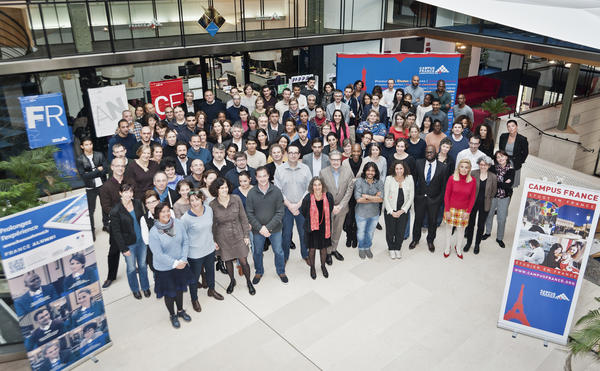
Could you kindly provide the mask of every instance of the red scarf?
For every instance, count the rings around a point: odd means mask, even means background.
[[[310,215],[310,227],[311,231],[319,230],[319,224],[320,224],[318,216],[318,211],[314,194],[311,194]],[[330,214],[329,205],[327,197],[325,193],[323,193],[323,214],[325,221],[325,238],[330,238]]]

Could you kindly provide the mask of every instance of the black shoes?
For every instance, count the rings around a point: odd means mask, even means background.
[[[472,243],[472,240],[468,239],[466,244],[463,249],[463,252],[468,252]]]
[[[483,234],[481,240],[485,240],[490,237],[490,234]]]
[[[256,274],[252,280],[252,284],[256,284],[255,285],[259,283],[262,277],[262,275],[260,274]]]
[[[417,246],[418,242],[416,241],[411,241],[409,245],[409,249],[411,250],[415,248]]]
[[[102,229],[102,231],[109,233],[109,228],[108,226],[104,226]]]
[[[352,248],[356,248],[358,243],[358,242],[357,240],[353,240],[352,243]]]
[[[479,253],[480,249],[479,243],[478,245],[477,243],[474,247],[473,253],[476,255]]]
[[[296,246],[294,242],[292,240],[290,247],[290,249],[296,249]]]
[[[177,315],[171,315],[170,318],[171,323],[174,328],[179,329],[180,327],[180,323]]]
[[[234,278],[230,283],[226,290],[227,294],[231,294],[234,290],[234,288],[236,284],[236,282]]]
[[[327,254],[326,259],[326,264],[328,265],[332,265],[332,254]]]
[[[107,288],[112,284],[113,280],[108,279],[106,280],[105,280],[102,286],[102,288]]]
[[[249,292],[250,295],[255,295],[256,291],[252,283],[250,282],[248,282],[247,285]]]
[[[313,280],[317,279],[316,278],[316,271],[314,266],[311,266],[310,269],[310,275]]]
[[[151,292],[148,288],[147,290],[144,290],[143,293],[146,298],[149,298],[151,296]]]
[[[341,253],[340,253],[337,251],[333,251],[331,255],[337,259],[339,261],[343,261],[344,259],[344,258]]]
[[[279,275],[280,279],[283,283],[288,283],[289,281],[288,277],[284,274],[280,274],[282,275]]]
[[[434,253],[435,251],[435,247],[433,243],[434,242],[428,242],[428,248],[430,252]]]
[[[496,241],[501,248],[505,248],[505,245],[503,241],[498,239],[496,239]]]
[[[178,311],[177,316],[178,317],[183,319],[184,321],[189,322],[193,319],[184,311],[186,310],[180,310],[182,311]]]
[[[220,301],[224,299],[222,295],[214,290],[215,289],[208,289],[208,293],[207,293],[209,297],[213,297],[215,299]]]
[[[137,292],[133,292],[133,295],[136,299],[141,300],[142,298],[142,296],[140,292],[138,290]]]
[[[378,230],[382,230],[382,227],[380,223],[377,223],[376,229]]]
[[[226,275],[228,274],[226,267],[224,263],[221,258],[222,257],[217,257],[217,260],[215,269]]]
[[[348,239],[346,239],[346,247],[349,247],[347,248],[351,247],[352,241]]]
[[[322,265],[321,268],[323,275],[326,278],[330,277],[329,276],[327,269],[325,265]]]
[[[201,306],[198,300],[192,300],[192,306],[195,312],[201,312]]]

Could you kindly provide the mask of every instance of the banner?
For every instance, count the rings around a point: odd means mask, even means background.
[[[51,94],[19,97],[28,138],[30,148],[32,149],[59,144],[70,143],[71,139],[70,135],[64,106],[62,93],[53,93]]]
[[[122,112],[128,109],[128,104],[125,84],[87,89],[90,101],[90,107],[92,114],[96,135],[98,137],[113,136],[117,127],[118,122],[122,117]]]
[[[86,197],[84,193],[0,219],[0,254],[27,352],[33,370],[59,370],[80,362],[108,346],[110,341],[100,286]]]
[[[384,91],[387,87],[387,82],[390,78],[395,80],[395,89],[400,88],[404,89],[411,84],[412,76],[418,75],[420,79],[419,86],[424,89],[426,94],[436,90],[438,80],[443,79],[446,83],[446,90],[452,97],[451,104],[454,105],[458,78],[459,66],[461,54],[413,54],[409,53],[397,54],[345,54],[337,53],[336,84],[338,89],[342,90],[349,84],[353,84],[357,80],[362,80],[365,90],[370,93],[375,85],[380,85]],[[448,114],[448,122],[452,124],[453,114],[451,109]]]
[[[161,119],[165,118],[164,109],[169,106],[174,107],[183,103],[184,101],[183,86],[182,79],[173,79],[169,80],[166,80],[154,82],[150,82],[150,87],[151,97],[157,113]]]
[[[521,202],[508,273],[498,325],[500,327],[561,344],[566,344],[595,231],[598,220],[600,192],[572,186],[527,179],[524,185],[524,193]]]

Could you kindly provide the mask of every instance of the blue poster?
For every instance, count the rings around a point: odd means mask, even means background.
[[[32,370],[59,370],[79,362],[109,345],[111,341],[109,336],[90,224],[86,194],[83,193],[0,219],[0,254],[13,301],[15,314],[23,335],[25,346]]]
[[[358,80],[363,81],[366,92],[371,92],[375,85],[379,85],[385,90],[389,79],[395,79],[395,87],[404,89],[411,84],[412,76],[418,75],[420,79],[419,85],[427,93],[436,90],[437,81],[443,79],[446,83],[446,90],[452,97],[451,103],[454,104],[459,72],[460,54],[337,54],[336,75],[337,87],[342,90],[346,86]],[[448,114],[448,122],[451,123],[453,119],[453,114],[451,109]]]
[[[32,149],[53,145],[62,144],[71,142],[71,138],[67,122],[62,94],[60,93],[51,93],[53,94],[19,97],[30,147]]]

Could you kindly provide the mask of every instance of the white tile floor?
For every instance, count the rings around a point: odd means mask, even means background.
[[[545,348],[540,340],[521,335],[513,339],[510,332],[496,328],[511,249],[499,249],[493,238],[486,240],[478,257],[468,252],[462,262],[453,254],[448,260],[442,257],[442,233],[438,233],[436,254],[429,253],[424,242],[410,252],[404,244],[402,259],[393,261],[388,258],[383,230],[375,232],[374,260],[359,260],[356,249],[339,248],[346,259],[329,267],[330,277],[325,280],[318,270],[318,279],[313,281],[298,249],[293,250],[286,270],[291,281],[286,285],[281,283],[274,272],[271,250],[265,256],[266,275],[256,287],[256,296],[249,296],[241,276],[233,296],[224,294],[229,278],[217,272],[217,290],[226,296],[221,303],[201,293],[202,313],[193,312],[187,295],[184,304],[193,320],[177,331],[171,327],[163,301],[153,298],[137,301],[129,293],[122,260],[117,282],[103,292],[113,346],[98,355],[98,364],[88,361],[77,368],[83,370],[182,370],[186,369],[255,370],[367,370],[562,370],[566,356],[565,348],[552,344]],[[579,299],[576,318],[594,306],[593,296],[600,296],[600,287],[585,280]],[[521,178],[542,170],[550,178],[556,172],[569,171],[531,157]],[[101,232],[96,244],[101,278],[106,276],[107,234]],[[512,202],[505,240],[510,247],[520,196],[518,191]],[[574,362],[574,370],[599,370],[600,366],[587,357]],[[595,177],[580,178],[580,184],[599,185]]]

